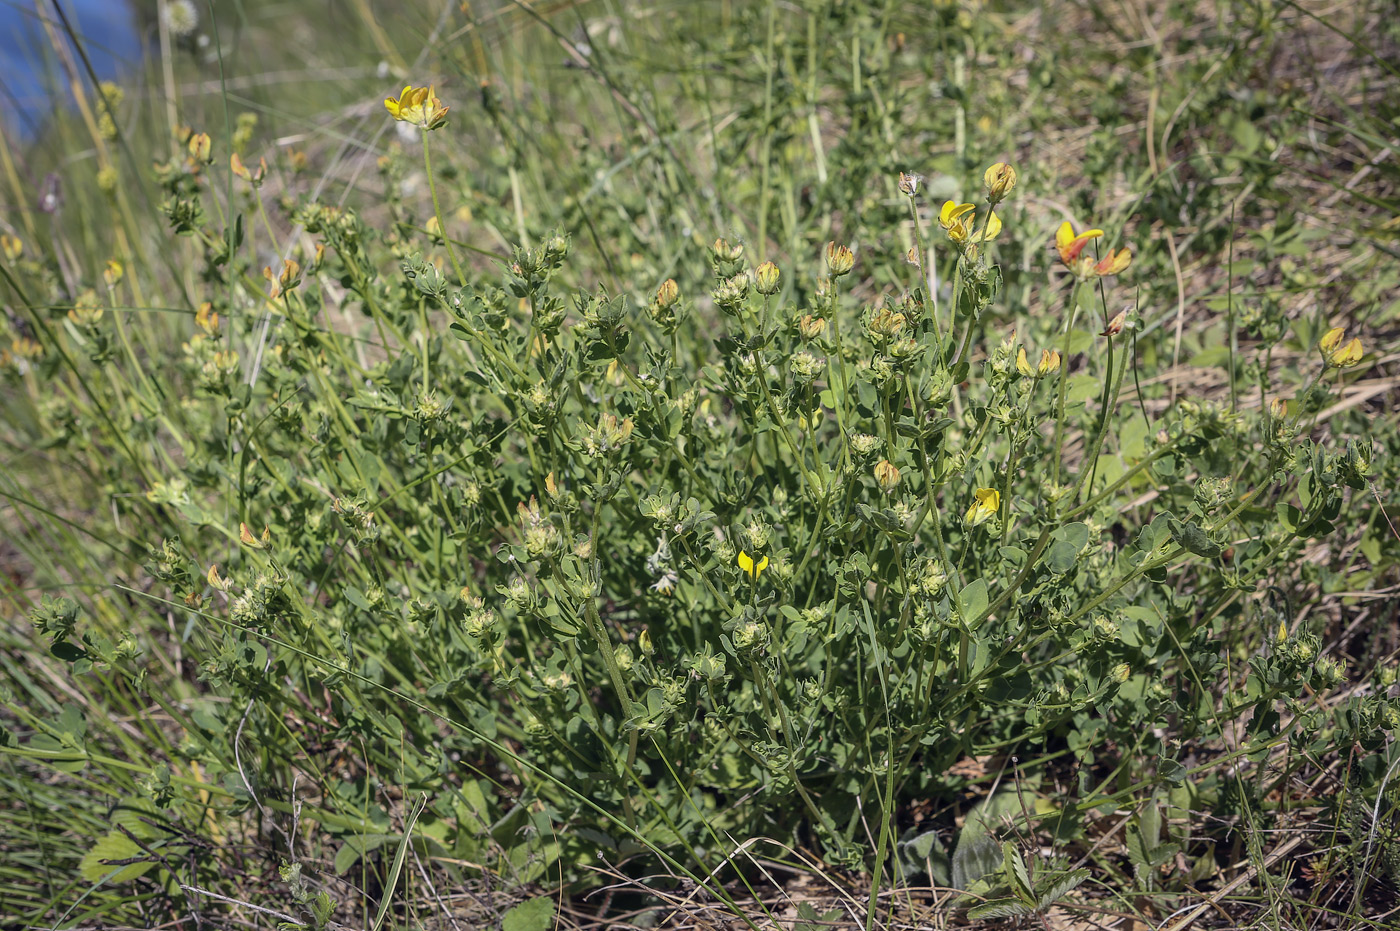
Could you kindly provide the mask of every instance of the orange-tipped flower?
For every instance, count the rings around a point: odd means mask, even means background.
[[[1125,270],[1131,262],[1131,253],[1126,247],[1115,251],[1110,249],[1099,262],[1095,265],[1093,270],[1095,275],[1100,277],[1116,275]]]
[[[415,88],[411,86],[405,86],[397,99],[386,97],[384,104],[391,116],[396,120],[418,126],[426,130],[436,130],[445,124],[445,118],[448,110],[436,96],[432,86]]]
[[[1056,233],[1056,247],[1061,260],[1067,267],[1073,264],[1089,241],[1104,235],[1103,231],[1098,229],[1091,229],[1075,234],[1072,224],[1067,221],[1061,224]]]

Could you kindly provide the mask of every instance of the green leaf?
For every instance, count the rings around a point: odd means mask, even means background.
[[[1018,916],[1031,913],[1031,908],[1017,899],[1011,898],[1001,898],[987,901],[968,910],[968,917],[974,919],[992,919]]]
[[[1000,848],[994,840],[984,834],[976,834],[969,836],[969,828],[965,826],[952,860],[952,887],[964,891],[975,881],[995,872],[1000,864]]]
[[[1020,899],[1030,899],[1032,895],[1032,887],[1027,868],[1021,854],[1011,842],[1002,842],[1002,861],[1003,871],[1012,890]]]
[[[148,856],[134,840],[121,831],[112,831],[96,841],[79,863],[79,872],[88,882],[97,883],[104,880],[111,884],[128,882],[143,875],[158,864],[151,859],[122,865],[120,861]]]
[[[988,588],[985,579],[977,579],[965,586],[958,594],[958,612],[965,622],[970,623],[981,618],[989,605]]]
[[[1220,545],[1211,540],[1203,529],[1194,523],[1173,520],[1170,525],[1172,537],[1175,542],[1191,553],[1207,558],[1216,558],[1222,551]]]
[[[1087,880],[1091,872],[1086,868],[1080,868],[1069,872],[1060,877],[1053,879],[1051,882],[1039,896],[1036,909],[1044,909]]]
[[[549,931],[554,921],[555,907],[553,899],[547,896],[540,896],[521,903],[508,910],[502,918],[502,931]]]

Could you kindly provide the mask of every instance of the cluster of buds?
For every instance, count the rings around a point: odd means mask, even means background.
[[[1359,364],[1364,354],[1364,349],[1359,337],[1353,337],[1350,341],[1344,342],[1345,332],[1342,327],[1332,327],[1319,341],[1318,346],[1328,367],[1341,368],[1351,367]]]
[[[104,314],[104,310],[95,291],[88,287],[75,300],[73,305],[67,312],[68,319],[76,326],[82,329],[89,330],[94,329]]]
[[[599,415],[596,426],[585,428],[585,434],[583,438],[583,447],[586,454],[592,457],[600,457],[621,448],[629,442],[634,426],[633,418],[627,417],[620,420],[612,413],[605,412]]]
[[[250,170],[244,163],[239,154],[235,152],[230,157],[230,169],[233,174],[247,182],[255,188],[260,188],[266,176],[268,168],[265,158],[260,158],[256,170]]]
[[[809,342],[818,338],[823,334],[826,328],[826,319],[810,314],[803,314],[796,323],[799,334],[803,340]]]
[[[1129,249],[1110,250],[1097,262],[1091,255],[1085,254],[1085,248],[1090,241],[1104,236],[1103,230],[1093,229],[1076,232],[1070,222],[1066,221],[1057,230],[1055,240],[1056,249],[1062,263],[1078,279],[1085,280],[1116,275],[1123,271],[1130,265],[1132,257]]]
[[[742,243],[731,243],[721,238],[716,240],[709,248],[712,268],[716,277],[723,279],[730,278],[740,273],[744,268],[743,259],[744,247]]]
[[[1017,371],[1025,377],[1041,378],[1059,371],[1061,364],[1061,357],[1057,350],[1042,350],[1038,363],[1034,368],[1030,365],[1026,351],[1023,345],[1018,351],[1015,362]]]
[[[296,287],[301,281],[301,267],[294,259],[284,259],[284,268],[275,276],[270,266],[264,267],[263,276],[269,283],[269,298],[275,300]]]
[[[882,308],[877,311],[872,312],[867,319],[866,324],[867,334],[872,341],[879,345],[884,345],[890,340],[900,335],[907,323],[907,317],[902,313],[894,312],[886,308]]]
[[[747,295],[750,282],[749,276],[741,272],[726,278],[721,279],[712,294],[715,303],[722,311],[731,316],[737,316],[743,308]]]

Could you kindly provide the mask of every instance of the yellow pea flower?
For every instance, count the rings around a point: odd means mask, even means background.
[[[1328,362],[1332,367],[1342,368],[1354,366],[1360,363],[1364,353],[1363,345],[1359,338],[1354,337],[1350,341],[1343,345],[1328,356]]]
[[[396,120],[418,126],[426,130],[436,130],[445,124],[445,118],[449,108],[442,105],[441,100],[435,95],[433,86],[416,88],[406,85],[398,98],[386,98],[384,104],[391,116]]]
[[[769,559],[765,554],[756,564],[752,557],[744,551],[740,551],[737,558],[737,562],[740,569],[752,578],[756,580],[767,567],[769,563]]]
[[[1000,494],[995,488],[980,488],[974,494],[974,500],[965,513],[965,521],[970,527],[975,527],[985,522],[997,514],[1000,508]]]
[[[1345,330],[1341,327],[1333,327],[1327,331],[1318,343],[1318,347],[1325,355],[1329,355],[1336,350],[1343,340]]]

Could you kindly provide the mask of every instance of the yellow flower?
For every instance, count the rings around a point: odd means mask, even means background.
[[[1333,327],[1327,331],[1318,343],[1318,348],[1326,355],[1330,355],[1341,343],[1344,337],[1344,329],[1341,327]]]
[[[1057,350],[1042,350],[1039,362],[1037,368],[1037,375],[1043,377],[1058,371],[1061,366],[1061,357]]]
[[[965,513],[965,521],[970,527],[975,527],[985,522],[997,514],[1000,508],[1000,494],[995,488],[981,488],[974,493],[974,500]]]
[[[944,203],[939,213],[939,222],[950,240],[957,244],[965,243],[971,236],[968,217],[975,209],[975,204],[965,203],[960,204],[951,200]]]
[[[1331,366],[1339,368],[1349,367],[1359,364],[1364,354],[1363,346],[1359,338],[1354,338],[1337,349],[1328,356],[1328,362]]]
[[[1025,348],[1023,346],[1018,349],[1016,360],[1016,366],[1017,370],[1022,376],[1029,377],[1033,375],[1035,370],[1030,366]]]
[[[8,262],[13,263],[17,261],[23,253],[24,249],[24,244],[22,240],[7,233],[5,234],[0,234],[0,251]]]
[[[946,201],[940,211],[939,222],[951,242],[959,246],[974,245],[994,240],[999,234],[1003,227],[1001,220],[994,212],[989,213],[981,232],[974,231],[972,225],[974,218],[975,205],[968,203],[959,204],[954,201]]]
[[[740,551],[737,558],[737,562],[740,569],[754,579],[757,579],[767,567],[769,563],[769,559],[765,554],[756,564],[752,557],[744,551]]]
[[[448,110],[436,96],[432,86],[415,88],[406,85],[397,99],[387,97],[383,103],[393,119],[415,125],[426,130],[436,130],[445,124],[445,117]]]
[[[1075,233],[1072,224],[1066,221],[1058,229],[1056,235],[1056,247],[1061,260],[1067,267],[1071,267],[1089,241],[1104,235],[1103,230],[1093,229]]]

